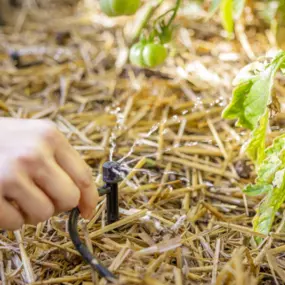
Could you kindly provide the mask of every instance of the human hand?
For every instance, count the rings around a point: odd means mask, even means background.
[[[98,200],[98,193],[95,185],[92,180],[92,174],[90,169],[59,131],[53,123],[43,120],[30,120],[6,118],[0,118],[0,128],[1,132],[0,139],[0,228],[11,230],[19,229],[24,223],[29,224],[36,224],[46,220],[57,213],[70,210],[78,205],[82,215],[85,218],[89,218],[97,204]]]

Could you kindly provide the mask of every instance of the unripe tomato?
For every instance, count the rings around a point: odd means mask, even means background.
[[[135,44],[131,47],[130,54],[130,60],[132,64],[143,67],[145,66],[143,56],[143,50],[145,46],[145,44],[139,42]]]
[[[159,65],[163,63],[167,57],[167,50],[163,45],[154,43],[151,43],[146,45],[143,51],[143,59],[145,64],[150,67],[154,67]]]
[[[107,16],[112,17],[120,16],[125,15],[134,15],[140,6],[141,1],[139,0],[100,0],[100,5],[101,9]]]
[[[163,45],[155,43],[146,43],[146,44],[139,42],[132,46],[131,50],[130,51],[130,60],[132,64],[142,67],[154,67],[159,65],[163,63],[167,57],[168,53],[167,54],[167,50]]]

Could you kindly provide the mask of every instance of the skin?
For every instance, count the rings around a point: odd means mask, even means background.
[[[7,118],[0,118],[0,128],[1,132],[0,141],[0,228],[10,230],[15,230],[20,228],[24,224],[31,224],[35,225],[48,219],[58,213],[70,210],[78,205],[82,216],[87,219],[91,217],[99,199],[97,190],[92,178],[92,174],[90,169],[68,142],[63,135],[56,127],[53,123],[45,120],[27,120]]]

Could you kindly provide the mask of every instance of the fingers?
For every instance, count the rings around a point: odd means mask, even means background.
[[[81,194],[79,205],[80,210],[81,214],[84,218],[89,218],[92,214],[97,205],[99,198],[98,192],[95,183],[93,182],[92,173],[90,169],[80,156],[78,152],[73,149],[73,148],[63,136],[62,136],[55,150],[55,158],[59,166],[67,173],[77,186],[80,190]]]
[[[53,158],[47,158],[41,168],[37,169],[34,173],[31,174],[38,187],[41,188],[52,201],[54,205],[56,212],[60,212],[67,211],[75,207],[79,204],[80,196],[80,191],[72,180],[59,166]]]
[[[91,170],[87,165],[82,159],[77,151],[73,148],[62,134],[52,125],[47,125],[48,127],[45,133],[45,137],[48,142],[53,148],[55,159],[59,166],[65,171],[80,190],[80,199],[79,206],[81,214],[84,218],[89,218],[92,214],[97,205],[99,197],[97,189],[94,182],[93,182]]]
[[[11,230],[11,231],[20,229],[21,227],[24,223],[24,219],[20,212],[10,203],[5,199],[3,197],[0,201],[0,228],[7,230]]]
[[[98,201],[98,193],[95,184],[93,183],[91,171],[87,165],[81,158],[78,152],[76,152],[61,133],[57,129],[53,123],[47,121],[37,120],[12,120],[2,124],[5,131],[5,140],[0,141],[0,152],[7,161],[0,161],[0,180],[8,178],[10,182],[15,180],[16,185],[4,187],[9,190],[8,198],[15,201],[19,205],[23,218],[34,224],[38,221],[42,221],[44,217],[49,218],[54,213],[70,210],[79,205],[81,213],[84,218],[89,218],[96,206]],[[27,177],[19,182],[20,177],[13,175],[22,171]],[[7,165],[17,169],[7,170]],[[22,144],[19,146],[19,138]]]
[[[82,217],[86,219],[90,219],[92,217],[94,209],[95,209],[98,203],[99,199],[99,197],[97,189],[94,183],[90,187],[86,188],[82,188],[81,193],[81,198],[79,203],[79,207]]]
[[[70,147],[68,148],[63,148],[59,149],[56,153],[56,159],[58,163],[68,174],[75,183],[80,190],[81,194],[80,199],[79,206],[81,214],[84,218],[88,218],[92,215],[93,211],[97,205],[99,197],[97,189],[93,180],[91,171],[86,164],[82,160],[77,152]]]
[[[59,165],[66,171],[76,184],[80,190],[81,194],[79,205],[80,210],[81,214],[84,218],[88,218],[92,215],[93,211],[97,205],[99,197],[97,189],[93,180],[91,171],[85,163],[80,157],[78,153],[70,146],[65,148],[60,148],[56,153],[56,159]]]
[[[3,194],[10,200],[15,202],[20,209],[24,216],[25,223],[35,225],[41,222],[45,221],[54,215],[55,208],[52,202],[43,191],[40,190],[33,182],[34,181],[29,180],[27,176],[18,174],[17,179],[14,179],[13,182],[4,186],[4,189],[10,189]]]

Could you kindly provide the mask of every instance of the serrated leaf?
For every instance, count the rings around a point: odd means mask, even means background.
[[[280,170],[275,173],[275,175],[274,179],[272,183],[274,187],[280,188],[282,184],[284,175],[284,169],[282,170]]]
[[[249,184],[251,185],[247,185],[243,190],[243,193],[247,195],[248,196],[255,196],[263,194],[268,193],[268,192],[273,190],[273,186],[269,184],[254,184],[256,185]]]
[[[251,135],[251,138],[247,144],[245,150],[249,158],[253,160],[257,165],[261,164],[265,156],[265,152],[266,134],[269,121],[269,112],[267,109],[266,113],[262,117],[259,123],[259,124],[254,130]]]
[[[231,103],[225,108],[222,114],[222,117],[226,119],[233,119],[238,118],[242,121],[246,121],[243,115],[243,111],[244,107],[243,105],[244,101],[244,94],[247,94],[250,90],[253,84],[253,82],[252,81],[248,81],[236,87],[233,91],[233,95]]]
[[[268,157],[271,156],[275,154],[277,155],[281,153],[285,148],[285,134],[274,139],[273,144],[265,150],[265,154],[267,158]]]
[[[266,65],[260,62],[255,62],[251,63],[242,68],[236,76],[233,81],[233,85],[236,86],[243,84],[249,81],[255,82],[254,81],[259,78],[258,77],[259,73],[265,69],[266,67]]]
[[[245,110],[244,108],[244,115],[247,121],[249,129],[254,129],[262,115],[264,114],[268,105],[271,101],[271,92],[273,84],[273,69],[270,68],[265,71],[261,73],[259,79],[254,82],[250,91],[245,98],[244,103]]]
[[[277,154],[269,157],[263,161],[258,170],[258,174],[256,182],[261,184],[264,183],[268,184],[273,182],[276,173],[279,169],[282,164],[282,162],[279,158]]]
[[[266,197],[260,205],[257,211],[257,213],[253,221],[253,226],[255,231],[265,234],[269,233],[273,223],[276,212],[277,212],[283,203],[285,199],[285,169],[283,169],[278,172],[278,181],[279,179],[278,186],[280,187],[276,187],[269,191]]]
[[[252,79],[245,83],[239,86],[234,90],[232,102],[229,104],[223,113],[223,117],[231,119],[238,118],[237,125],[243,127],[253,130],[257,127],[258,122],[265,113],[267,109],[267,107],[271,102],[271,95],[274,81],[274,77],[277,71],[285,60],[285,52],[280,52],[264,70],[260,72],[254,80]]]
[[[260,212],[254,217],[253,222],[253,227],[254,231],[268,235],[272,226],[274,219],[274,218],[276,211],[272,208],[274,207],[269,207],[263,210],[260,214]]]

